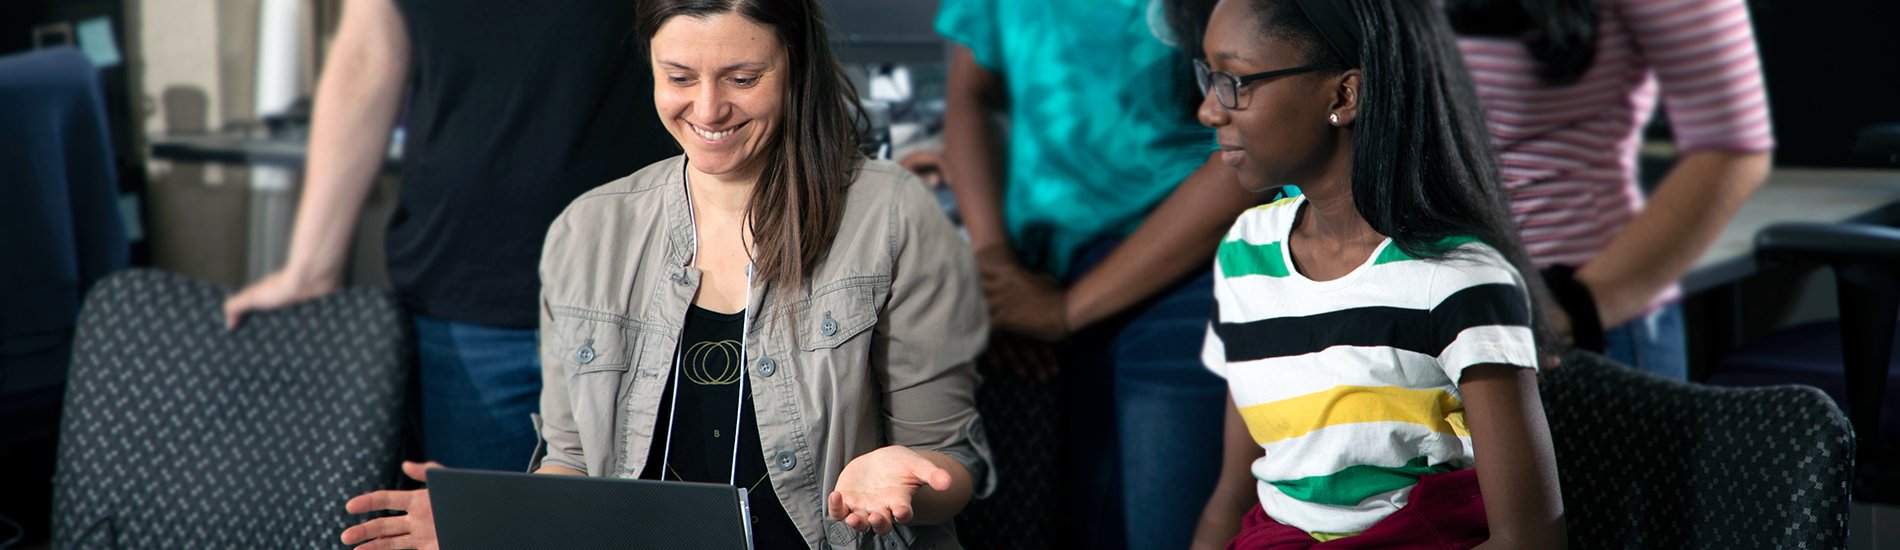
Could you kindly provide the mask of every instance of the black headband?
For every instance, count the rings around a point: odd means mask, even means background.
[[[1300,8],[1335,54],[1349,66],[1355,68],[1360,66],[1359,57],[1360,45],[1363,40],[1363,32],[1348,0],[1295,0]]]

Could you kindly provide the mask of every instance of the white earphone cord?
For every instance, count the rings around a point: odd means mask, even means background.
[[[739,356],[739,392],[735,407],[735,425],[732,431],[733,441],[728,484],[736,486],[737,457],[740,443],[745,398],[748,391],[748,377],[745,368],[749,338],[751,313],[750,309],[753,266],[748,262],[746,273],[745,309],[741,313],[741,352]],[[670,470],[670,455],[675,428],[679,389],[682,371],[684,341],[676,345],[676,353],[672,378],[672,396],[669,408],[666,442],[663,453],[661,481]],[[696,216],[693,212],[690,187],[686,178],[686,163],[682,161],[682,186],[686,193],[689,217],[693,227],[692,242],[696,263],[697,243]]]

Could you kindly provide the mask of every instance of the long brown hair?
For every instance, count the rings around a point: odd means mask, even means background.
[[[836,236],[845,206],[845,192],[862,158],[858,150],[867,126],[858,102],[859,97],[830,46],[827,29],[817,0],[643,0],[639,12],[638,35],[651,63],[650,42],[665,22],[680,15],[701,19],[734,12],[773,31],[787,54],[789,71],[782,128],[765,146],[766,164],[750,198],[747,212],[756,249],[754,256],[755,277],[795,295],[827,252]]]

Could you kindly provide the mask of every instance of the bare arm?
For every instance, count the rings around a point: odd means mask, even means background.
[[[974,251],[982,263],[987,254],[1006,254],[1002,257],[1013,263],[1014,253],[1007,234],[1002,211],[1002,192],[1006,178],[1005,131],[998,118],[1004,114],[1008,101],[1003,77],[977,64],[968,48],[958,45],[953,47],[950,72],[946,92],[944,163],[943,169],[954,194]]]
[[[1489,364],[1465,368],[1460,385],[1476,458],[1476,467],[1491,537],[1480,549],[1524,548],[1561,550],[1567,546],[1564,515],[1550,434],[1537,388],[1536,371],[1507,365]]]
[[[287,265],[228,300],[224,306],[228,325],[234,327],[246,311],[283,307],[330,292],[341,284],[341,273],[362,204],[384,161],[389,133],[401,101],[410,62],[410,45],[400,12],[392,0],[350,0],[346,5],[316,93],[304,186],[293,228]]]
[[[1235,181],[1233,171],[1210,154],[1206,162],[1192,173],[1100,264],[1068,289],[1065,297],[1066,317],[1071,331],[1079,330],[1118,313],[1146,299],[1194,269],[1208,265],[1223,236],[1242,212],[1260,203],[1266,194],[1247,191]]]
[[[1191,548],[1198,550],[1217,550],[1225,547],[1238,533],[1244,516],[1257,501],[1256,484],[1251,472],[1251,464],[1265,453],[1255,442],[1238,411],[1230,394],[1225,423],[1222,467],[1216,486],[1205,507],[1195,531]]]
[[[1772,167],[1770,153],[1734,153],[1722,151],[1701,151],[1681,158],[1634,220],[1618,234],[1604,251],[1577,271],[1577,279],[1589,287],[1596,300],[1602,325],[1616,327],[1644,313],[1656,296],[1683,277],[1720,234],[1744,202],[1764,181]]]

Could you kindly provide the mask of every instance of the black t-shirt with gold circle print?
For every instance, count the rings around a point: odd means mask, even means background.
[[[641,478],[726,484],[730,478],[736,486],[747,489],[755,549],[808,548],[775,494],[767,472],[750,392],[741,398],[743,313],[722,314],[695,305],[690,307],[682,334],[679,370],[663,391],[652,448]],[[735,436],[738,440],[736,477],[733,470]],[[677,409],[672,407],[677,383]],[[742,410],[744,415],[735,423],[734,415]],[[740,433],[733,433],[736,423]]]

